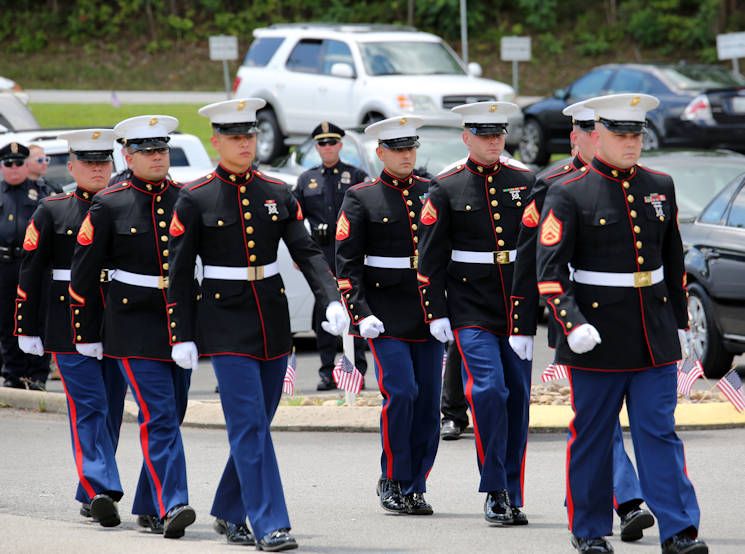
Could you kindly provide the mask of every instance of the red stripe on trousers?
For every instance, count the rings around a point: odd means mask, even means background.
[[[569,425],[569,428],[571,436],[567,444],[566,465],[566,483],[567,489],[566,493],[569,530],[572,531],[573,525],[573,514],[574,510],[569,471],[571,456],[571,447],[576,438],[577,434],[574,425],[574,418],[576,418],[576,411],[574,403],[572,380],[572,373],[570,368],[568,374],[570,385],[570,396],[572,408],[575,415]]]
[[[473,378],[468,366],[465,355],[462,348],[459,336],[459,332],[456,329],[455,334],[456,342],[462,358],[462,362],[468,376],[467,383],[465,387],[465,395],[470,407],[472,416],[478,458],[482,468],[484,462],[485,454],[478,427],[477,419],[472,396]]]
[[[383,382],[383,369],[374,346],[372,340],[368,340],[371,350],[379,369],[379,378],[378,383],[380,391],[387,400],[381,411],[381,431],[383,438],[383,443],[384,451],[386,455],[387,465],[386,477],[393,480],[393,473],[392,469],[393,463],[393,457],[390,445],[388,430],[388,418],[387,409],[390,402],[390,396],[385,389]]]

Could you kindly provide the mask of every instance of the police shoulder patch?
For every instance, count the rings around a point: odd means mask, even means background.
[[[533,228],[538,226],[540,218],[540,214],[537,209],[535,199],[528,204],[523,213],[522,220],[523,225],[527,227]]]
[[[434,206],[428,197],[421,211],[420,218],[421,223],[425,225],[431,225],[436,222],[438,218],[438,214],[437,210]]]
[[[349,237],[350,231],[350,224],[343,210],[342,211],[337,222],[337,228],[335,236],[336,240],[344,240]]]
[[[553,210],[550,210],[548,215],[541,225],[540,240],[541,244],[548,246],[552,246],[560,242],[561,238],[563,226],[560,220],[554,215]]]

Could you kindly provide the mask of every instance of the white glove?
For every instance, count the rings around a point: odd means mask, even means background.
[[[186,342],[175,343],[172,348],[172,358],[176,364],[185,369],[197,369],[198,365],[198,352],[196,344],[191,341]]]
[[[40,337],[36,336],[28,336],[18,335],[18,345],[21,350],[25,353],[40,356],[44,355],[44,348]]]
[[[681,348],[682,357],[686,358],[692,353],[693,349],[693,338],[690,330],[678,329],[678,335]]]
[[[514,336],[510,336],[508,340],[511,347],[520,359],[532,361],[533,357],[534,336],[524,336],[516,335]]]
[[[348,325],[347,317],[344,309],[339,301],[331,301],[327,307],[326,312],[326,321],[321,321],[321,327],[328,333],[332,335],[339,336],[343,334]]]
[[[429,326],[431,335],[439,341],[443,343],[454,340],[454,338],[449,318],[445,317],[443,318],[439,318],[432,321]]]
[[[385,331],[384,325],[378,318],[372,315],[361,320],[359,324],[360,335],[364,338],[368,339],[372,339],[376,338]]]
[[[75,345],[77,351],[81,354],[89,357],[93,357],[101,360],[103,356],[103,346],[101,342],[97,342],[95,343],[79,343]]]
[[[567,337],[567,341],[570,348],[574,353],[581,354],[591,351],[596,345],[601,343],[601,338],[596,328],[590,324],[582,324],[572,331]]]

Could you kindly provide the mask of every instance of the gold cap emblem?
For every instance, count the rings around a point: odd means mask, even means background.
[[[152,117],[150,121],[149,120],[149,125],[152,126],[156,125],[158,122],[158,118],[156,117]]]
[[[329,131],[329,126],[328,122],[325,121],[321,123],[321,126],[323,133],[328,133]]]
[[[91,136],[91,138],[95,140],[96,139],[100,138],[101,134],[99,131],[95,131]]]
[[[241,100],[237,105],[237,110],[240,111],[244,109],[246,104],[247,103],[243,100]]]
[[[11,147],[11,151],[13,154],[17,154],[18,152],[18,145],[16,142],[12,142],[10,146]]]
[[[495,103],[489,107],[489,112],[494,112],[498,109],[498,105]]]
[[[631,101],[629,105],[634,106],[638,104],[641,100],[639,96],[634,96]]]
[[[399,125],[405,125],[408,121],[409,120],[405,117],[402,117],[399,122]]]

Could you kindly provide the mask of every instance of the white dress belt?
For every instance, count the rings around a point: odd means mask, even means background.
[[[633,287],[637,288],[651,286],[664,280],[664,268],[660,267],[654,270],[629,273],[603,272],[577,269],[573,269],[572,280],[578,283],[599,286],[626,287]]]
[[[384,256],[365,256],[364,265],[372,267],[394,269],[417,269],[418,261],[417,256],[392,257]]]
[[[238,267],[206,265],[203,266],[203,277],[207,279],[232,280],[243,280],[252,281],[259,280],[279,274],[279,263],[275,261],[267,265],[259,266]]]
[[[144,287],[160,289],[164,289],[168,287],[168,277],[139,274],[119,269],[114,269],[109,272],[109,279],[118,281],[127,284]]]
[[[466,251],[453,249],[451,253],[451,259],[456,262],[468,263],[491,264],[506,264],[514,262],[517,256],[517,250],[489,251],[491,252],[475,251]]]
[[[71,281],[71,269],[53,269],[52,274],[52,279],[56,281]]]

